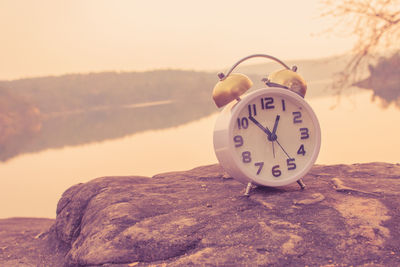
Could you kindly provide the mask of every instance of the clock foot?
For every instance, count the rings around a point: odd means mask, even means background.
[[[244,196],[249,197],[251,189],[252,189],[253,185],[251,182],[249,182],[246,187],[245,191]]]
[[[297,182],[301,188],[303,190],[304,190],[306,186],[302,180],[303,179],[299,179],[298,181],[297,179]]]

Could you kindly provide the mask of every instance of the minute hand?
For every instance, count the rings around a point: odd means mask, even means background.
[[[260,124],[254,117],[250,116],[249,115],[249,119],[255,124],[268,135],[268,138],[270,138],[272,134],[270,130],[267,128],[269,127],[265,127]]]

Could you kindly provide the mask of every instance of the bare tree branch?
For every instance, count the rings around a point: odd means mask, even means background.
[[[359,79],[363,69],[368,62],[369,64],[377,53],[389,55],[399,50],[400,34],[400,0],[322,0],[321,2],[324,9],[320,16],[334,18],[337,22],[330,31],[336,33],[344,33],[348,36],[355,36],[357,39],[352,49],[350,58],[344,70],[339,73],[336,78],[333,87],[339,93],[344,89],[352,85]]]

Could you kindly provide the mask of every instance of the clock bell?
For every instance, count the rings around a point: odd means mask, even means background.
[[[294,66],[291,68],[277,58],[268,55],[260,54],[256,54],[244,58],[240,60],[228,71],[226,75],[222,73],[218,73],[219,81],[215,86],[213,90],[213,100],[218,108],[222,107],[234,100],[240,101],[240,96],[242,95],[252,87],[253,83],[248,76],[240,73],[231,73],[239,64],[248,59],[256,57],[262,57],[274,60],[284,66],[286,68],[275,71],[268,76],[268,78],[264,78],[263,81],[267,86],[283,88],[293,91],[303,97],[306,95],[307,87],[305,80],[296,72],[298,67]]]

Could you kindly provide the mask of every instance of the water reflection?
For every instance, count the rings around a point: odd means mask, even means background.
[[[311,104],[316,111],[321,124],[322,134],[322,142],[321,151],[317,163],[324,164],[356,163],[365,162],[377,162],[375,161],[396,163],[400,161],[398,152],[396,148],[400,148],[400,140],[398,137],[400,134],[400,111],[396,108],[394,104],[390,105],[385,109],[381,109],[378,105],[370,101],[373,93],[370,91],[363,91],[343,98],[339,105],[331,110],[333,99],[328,97],[319,99],[315,101],[311,101]]]
[[[44,120],[41,131],[32,138],[30,143],[25,146],[21,152],[25,153],[30,152],[35,152],[50,148],[60,148],[66,146],[74,146],[87,144],[112,139],[116,139],[136,133],[157,129],[163,129],[174,126],[181,125],[200,118],[210,114],[215,108],[210,105],[205,105],[200,102],[194,103],[188,108],[186,103],[169,100],[164,101],[150,102],[112,108],[91,110],[82,112],[77,112],[66,114],[62,113],[56,115],[52,114]]]
[[[396,54],[388,58],[381,58],[375,66],[370,65],[369,70],[370,74],[369,77],[355,84],[358,86],[373,91],[373,100],[378,100],[383,108],[387,107],[393,103],[396,106],[400,109],[400,66],[400,54]]]
[[[212,132],[215,115],[181,126],[162,130],[145,132],[114,140],[58,149],[51,149],[34,154],[24,154],[12,159],[1,166],[0,171],[1,182],[0,193],[0,217],[21,216],[35,216],[54,217],[56,204],[63,191],[74,184],[87,181],[99,176],[138,175],[150,176],[157,173],[175,170],[183,170],[197,166],[216,162],[212,149]],[[5,203],[14,203],[11,205]]]
[[[0,81],[0,161],[6,161],[20,154],[36,152],[51,148],[60,148],[66,146],[80,145],[114,139],[149,130],[160,129],[180,125],[213,113],[217,109],[210,100],[210,89],[215,84],[216,78],[215,74],[203,72],[168,70],[163,71],[133,72],[122,73],[116,72],[110,72],[86,74],[73,74],[56,77],[43,77],[17,80],[13,81]]]
[[[201,119],[184,125],[163,130],[148,131],[113,140],[59,149],[50,149],[33,154],[18,155],[0,167],[1,186],[0,191],[0,217],[22,216],[43,217],[55,217],[56,204],[63,191],[74,184],[87,181],[99,176],[140,175],[150,176],[157,173],[169,171],[184,170],[198,166],[217,162],[212,147],[212,134],[216,113]],[[308,99],[320,121],[322,132],[322,147],[317,163],[322,164],[351,163],[381,161],[394,163],[399,162],[398,151],[400,147],[400,112],[393,104],[383,110],[370,101],[372,93],[367,91],[361,91],[343,99],[335,109],[330,109],[337,101],[331,96]]]

